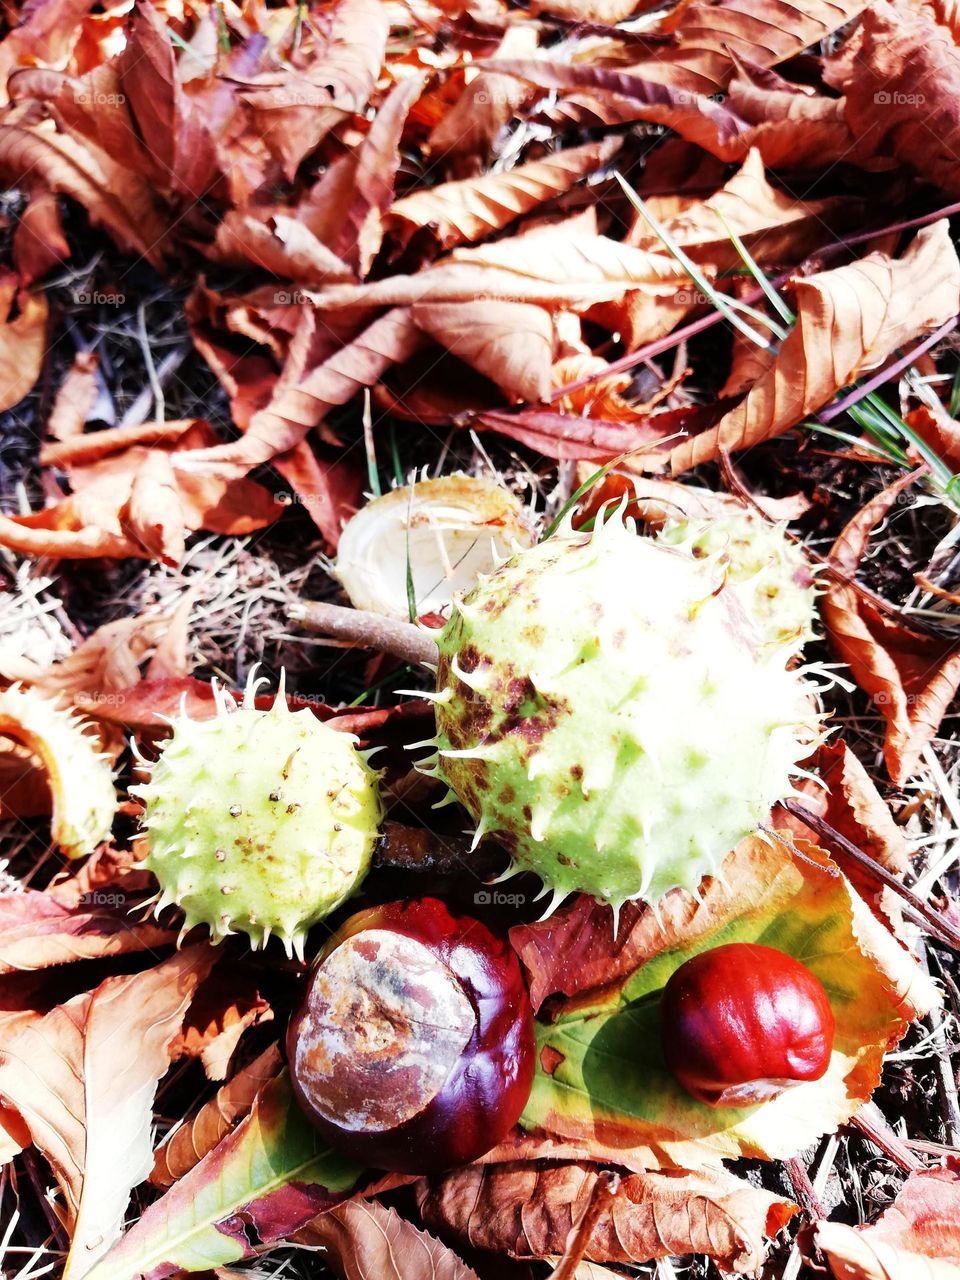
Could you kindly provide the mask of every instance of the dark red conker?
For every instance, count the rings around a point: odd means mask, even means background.
[[[712,1106],[747,1106],[777,1095],[795,1083],[819,1079],[828,1071],[836,1024],[824,986],[806,966],[779,950],[756,944],[732,943],[698,954],[679,967],[667,981],[661,1001],[661,1039],[666,1066],[695,1099]]]
[[[351,917],[323,949],[309,977],[303,1003],[289,1023],[286,1042],[293,1088],[303,1110],[336,1150],[366,1165],[406,1173],[429,1173],[471,1161],[497,1144],[516,1122],[529,1096],[534,1070],[533,1015],[517,958],[506,941],[472,918],[452,915],[443,902],[431,898],[370,908]]]

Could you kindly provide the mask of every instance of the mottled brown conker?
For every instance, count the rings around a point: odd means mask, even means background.
[[[474,918],[454,915],[436,898],[374,906],[351,917],[325,946],[309,976],[303,1002],[289,1023],[286,1044],[293,1088],[303,1110],[336,1150],[364,1164],[405,1173],[430,1173],[471,1161],[497,1144],[516,1122],[528,1098],[534,1071],[533,1014],[517,958],[507,943]]]
[[[732,943],[700,953],[681,965],[668,980],[661,999],[661,1037],[665,1064],[679,1082],[697,1100],[714,1107],[744,1107],[772,1098],[792,1085],[821,1078],[829,1066],[835,1030],[834,1018],[826,991],[817,977],[803,964],[780,950],[757,944]]]

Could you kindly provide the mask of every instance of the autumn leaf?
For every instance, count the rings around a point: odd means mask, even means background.
[[[954,197],[960,192],[960,176],[954,146],[960,127],[960,51],[950,30],[935,23],[929,14],[901,4],[880,3],[867,6],[862,16],[856,55],[847,72],[829,76],[843,90],[845,119],[863,150],[890,156]]]
[[[185,1019],[180,1034],[170,1050],[174,1058],[200,1057],[207,1079],[220,1082],[226,1078],[234,1051],[245,1029],[273,1020],[273,1013],[269,1004],[256,989],[256,977],[246,966],[238,965],[226,970],[221,966],[202,984]]]
[[[307,225],[279,211],[265,215],[259,210],[230,209],[219,225],[214,243],[207,251],[208,257],[230,265],[253,265],[283,278],[312,285],[352,280],[353,273],[348,265],[314,235]]]
[[[617,1195],[593,1228],[587,1246],[586,1259],[602,1262],[643,1262],[676,1254],[705,1253],[736,1273],[754,1273],[762,1264],[766,1252],[765,1237],[774,1237],[797,1210],[789,1201],[752,1186],[719,1168],[694,1173],[683,1171],[637,1173],[623,1178]],[[418,1202],[425,1221],[436,1229],[450,1232],[473,1247],[519,1258],[537,1258],[562,1252],[568,1236],[588,1206],[601,1170],[590,1165],[528,1161],[503,1164],[475,1164],[418,1184]]]
[[[374,1201],[353,1200],[333,1207],[313,1220],[298,1236],[299,1243],[322,1247],[324,1260],[344,1280],[420,1280],[428,1275],[431,1280],[478,1280],[477,1275],[447,1246],[401,1217],[394,1210]]]
[[[82,433],[91,411],[97,402],[99,391],[98,371],[100,358],[93,352],[78,352],[73,362],[58,390],[50,416],[47,422],[47,436],[55,441],[66,441]]]
[[[796,425],[805,416],[823,406],[863,372],[884,362],[897,348],[956,315],[960,307],[960,262],[951,241],[946,220],[923,228],[900,260],[881,252],[872,253],[858,262],[794,281],[799,316],[771,367],[750,390],[742,403],[723,417],[715,427],[675,447],[671,455],[671,469],[675,475],[720,455],[755,445]]]
[[[33,1141],[49,1162],[62,1189],[73,1236],[64,1274],[70,1280],[86,1276],[119,1234],[130,1190],[148,1174],[151,1164],[150,1134],[153,1099],[157,1084],[169,1064],[169,1047],[198,983],[213,962],[213,953],[205,947],[184,950],[154,969],[127,977],[109,978],[92,992],[75,997],[6,1039],[0,1054],[0,1100],[23,1116]]]
[[[460,243],[480,240],[501,229],[546,201],[562,194],[586,175],[611,159],[619,142],[607,140],[557,152],[507,171],[438,185],[418,191],[393,203],[387,213],[387,221],[402,230],[404,239],[417,227],[430,226],[441,248],[446,249]]]
[[[955,1162],[950,1161],[945,1167],[925,1169],[909,1176],[896,1199],[874,1223],[855,1229],[840,1223],[822,1222],[815,1224],[809,1235],[809,1241],[825,1254],[835,1276],[842,1280],[954,1280],[960,1277],[960,1232],[957,1225],[960,1220],[960,1180]]]
[[[325,1147],[293,1099],[286,1076],[279,1077],[264,1086],[248,1116],[159,1200],[148,1207],[119,1243],[89,1272],[89,1280],[129,1280],[148,1274],[159,1280],[178,1271],[208,1270],[250,1257],[257,1247],[270,1244],[291,1235],[352,1190],[362,1171]]]
[[[543,401],[549,397],[554,350],[554,330],[550,315],[541,307],[497,300],[457,303],[421,303],[410,309],[414,323],[454,355],[492,379],[510,396],[522,401]]]
[[[274,1044],[238,1072],[193,1116],[188,1118],[157,1148],[150,1180],[153,1185],[166,1189],[171,1186],[199,1163],[250,1111],[257,1096],[268,1081],[278,1074],[283,1062],[278,1045]]]
[[[93,892],[88,895],[88,902],[75,906],[66,905],[53,894],[30,890],[0,895],[0,973],[27,972],[87,959],[160,948],[173,945],[177,935],[151,921],[139,921],[127,914],[135,902],[122,892],[112,893],[105,889],[101,893]]]
[[[70,246],[64,235],[56,196],[40,187],[33,193],[17,224],[13,244],[13,258],[20,284],[27,286],[42,278],[56,266],[66,262],[70,256]]]
[[[910,956],[876,920],[826,856],[811,845],[800,855],[753,838],[743,843],[723,864],[724,883],[705,881],[702,907],[687,895],[670,894],[661,905],[662,929],[652,912],[642,912],[626,936],[608,986],[560,1005],[552,1024],[538,1024],[539,1066],[522,1123],[529,1129],[646,1151],[650,1162],[695,1167],[724,1156],[788,1157],[851,1116],[877,1085],[884,1052],[904,1034],[908,1019],[937,1003],[936,992]],[[820,978],[827,990],[838,1026],[828,1074],[750,1108],[717,1110],[693,1101],[662,1064],[658,1024],[659,995],[669,975],[692,954],[731,941],[758,942],[795,956]],[[627,955],[641,966],[622,977]]]
[[[883,754],[891,777],[900,786],[917,768],[923,748],[934,736],[960,683],[960,654],[952,640],[912,629],[852,583],[873,529],[888,513],[914,477],[906,476],[879,494],[850,520],[832,549],[830,559],[844,576],[833,580],[821,603],[821,612],[831,645],[848,666],[858,685],[871,697],[887,723]]]
[[[47,303],[44,294],[31,295],[25,292],[18,292],[16,275],[8,272],[0,275],[0,411],[13,407],[28,394],[38,377],[46,347]]]

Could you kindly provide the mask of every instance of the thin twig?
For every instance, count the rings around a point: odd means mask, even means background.
[[[894,1163],[904,1172],[908,1173],[924,1168],[923,1164],[901,1138],[891,1130],[884,1118],[874,1104],[868,1103],[852,1117],[851,1124],[858,1129]]]
[[[585,1257],[593,1231],[602,1214],[606,1212],[619,1190],[621,1177],[614,1171],[602,1171],[598,1175],[587,1207],[579,1222],[571,1231],[567,1239],[563,1254],[548,1280],[572,1280],[580,1263]]]
[[[875,880],[890,888],[902,898],[923,921],[928,933],[954,949],[960,951],[960,932],[948,920],[909,889],[894,875],[873,858],[858,848],[822,818],[804,805],[791,799],[781,801],[783,807],[854,861]]]
[[[345,641],[356,647],[367,648],[390,654],[413,665],[432,666],[436,664],[439,656],[436,643],[426,631],[411,623],[401,622],[373,612],[320,602],[300,602],[289,607],[287,616],[310,630]]]

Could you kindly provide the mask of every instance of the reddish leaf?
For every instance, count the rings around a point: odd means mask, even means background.
[[[56,266],[65,262],[70,256],[70,248],[63,232],[57,200],[53,194],[41,189],[31,196],[30,202],[22,213],[14,235],[13,257],[20,283],[26,286],[42,278]]]
[[[897,785],[902,785],[916,769],[923,747],[933,738],[960,683],[960,653],[952,640],[913,631],[843,579],[833,581],[820,606],[827,634],[839,657],[848,664],[856,682],[871,696],[887,723],[884,754],[889,774]],[[853,577],[866,550],[872,529],[890,510],[913,477],[907,476],[878,495],[851,520],[832,549],[831,558],[847,579]]]
[[[17,293],[17,278],[11,273],[5,273],[0,276],[0,411],[14,406],[30,391],[38,377],[46,347],[47,303],[44,294],[31,295],[25,292]]]
[[[31,971],[81,960],[171,946],[177,935],[149,920],[141,922],[128,913],[141,903],[118,888],[103,888],[82,895],[78,905],[64,905],[52,894],[29,891],[0,895],[0,973]]]

